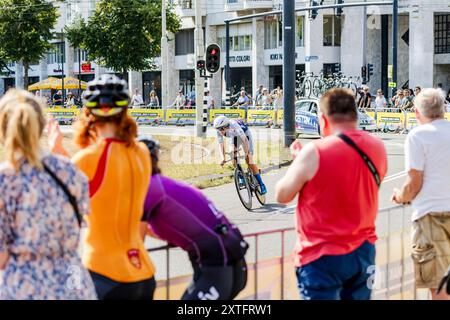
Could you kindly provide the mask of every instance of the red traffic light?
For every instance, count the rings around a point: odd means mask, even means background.
[[[212,73],[216,73],[220,68],[220,47],[216,44],[212,44],[207,47],[206,54],[206,68],[208,72]]]

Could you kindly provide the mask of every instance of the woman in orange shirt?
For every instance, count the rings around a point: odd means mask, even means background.
[[[144,201],[150,180],[151,170],[149,152],[145,145],[136,142],[137,125],[127,112],[130,101],[126,82],[112,75],[104,75],[88,84],[88,88],[84,94],[85,105],[75,133],[75,141],[82,149],[71,159],[88,177],[92,212],[86,218],[88,228],[83,247],[83,264],[90,271],[99,299],[152,299],[155,287],[154,267],[145,249],[140,232]],[[50,145],[53,152],[68,155],[62,146],[62,135],[56,122],[50,124]]]

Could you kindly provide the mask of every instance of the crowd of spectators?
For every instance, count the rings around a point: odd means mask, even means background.
[[[373,109],[377,111],[400,112],[415,112],[415,98],[422,92],[422,88],[420,86],[416,86],[414,90],[410,88],[399,89],[393,97],[389,99],[385,97],[384,93],[381,88],[377,90],[375,98],[372,97],[368,86],[363,86],[358,92],[358,97],[357,104],[360,109]],[[449,89],[446,99],[446,111],[450,113],[450,91]]]

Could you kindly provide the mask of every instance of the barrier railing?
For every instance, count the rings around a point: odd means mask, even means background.
[[[136,109],[130,108],[128,113],[140,124],[145,124],[158,125],[162,124],[177,125],[194,125],[196,117],[196,109],[190,109],[177,110],[173,109],[149,109],[151,108]],[[378,129],[383,132],[406,133],[417,125],[415,113],[393,108],[389,108],[378,110],[367,108],[369,109],[360,109],[371,117],[374,118]],[[283,110],[263,109],[213,109],[209,110],[209,121],[211,124],[218,115],[225,115],[231,118],[237,118],[244,119],[250,125],[266,125],[274,122],[275,115],[277,118],[277,122],[282,124],[283,118]],[[46,113],[51,115],[57,120],[64,123],[72,123],[80,113],[80,109],[58,108],[46,108]],[[445,114],[446,119],[450,121],[450,113]]]
[[[387,299],[404,300],[429,299],[429,293],[425,290],[416,290],[414,283],[414,274],[409,241],[412,207],[394,206],[379,210],[377,221],[377,231],[379,238],[376,245],[377,249],[375,272],[375,277],[371,279],[372,291],[372,299],[379,300]],[[295,241],[295,228],[286,228],[248,234],[244,236],[251,246],[246,257],[248,265],[248,279],[246,288],[240,293],[237,299],[299,299],[299,295],[294,270],[292,255],[292,248]],[[160,251],[166,251],[165,279],[158,281],[156,299],[179,299],[191,280],[192,275],[184,275],[171,278],[170,257],[170,252],[173,248],[166,246],[149,249],[150,254]],[[264,251],[260,250],[261,244],[264,240],[269,244]],[[272,245],[280,240],[278,249]],[[371,274],[374,270],[368,270]],[[185,263],[189,264],[186,258]]]

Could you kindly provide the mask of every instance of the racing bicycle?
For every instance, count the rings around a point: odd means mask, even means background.
[[[233,156],[234,161],[236,165],[234,172],[234,180],[236,189],[240,200],[244,207],[248,210],[252,210],[252,199],[254,195],[258,201],[261,205],[265,205],[266,201],[266,196],[261,194],[261,190],[259,184],[249,166],[245,171],[241,165],[239,160],[245,158],[245,157],[238,155],[238,151],[234,152],[231,152],[229,156]]]

